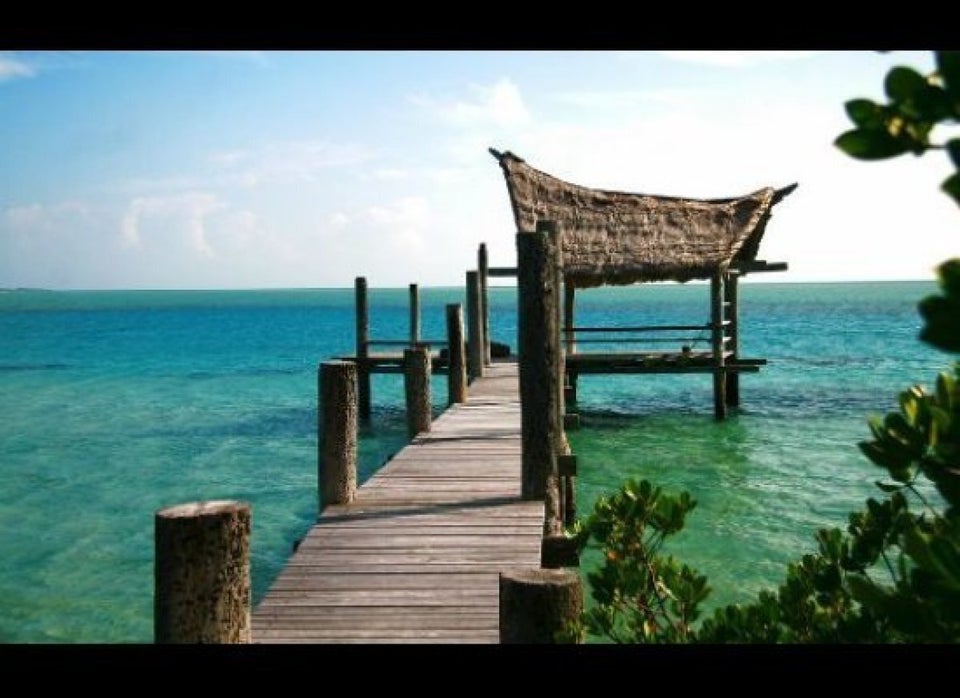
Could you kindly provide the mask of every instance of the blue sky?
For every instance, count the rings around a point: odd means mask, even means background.
[[[502,174],[486,147],[512,150],[537,168],[586,186],[694,197],[730,196],[798,181],[801,187],[775,209],[760,257],[790,262],[790,272],[766,277],[777,281],[931,278],[936,263],[957,253],[960,211],[937,187],[951,170],[944,154],[867,164],[852,160],[832,147],[833,138],[848,127],[842,102],[853,97],[882,98],[882,77],[893,64],[932,68],[930,53],[820,52],[329,52],[0,52],[0,287],[93,288],[253,288],[349,286],[356,275],[366,275],[373,286],[460,285],[481,241],[487,241],[493,265],[514,264],[513,224]]]

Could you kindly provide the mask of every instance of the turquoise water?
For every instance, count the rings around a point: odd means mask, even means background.
[[[152,640],[153,514],[159,508],[196,499],[237,498],[253,503],[253,600],[258,601],[316,515],[316,368],[319,360],[351,351],[353,343],[353,289],[193,292],[0,292],[0,642],[148,642]],[[742,377],[742,408],[724,424],[713,422],[710,376],[584,376],[579,383],[583,429],[570,435],[580,466],[580,511],[629,476],[647,477],[670,488],[688,488],[700,502],[675,550],[712,579],[713,603],[743,600],[780,579],[786,562],[813,548],[812,535],[819,526],[838,525],[873,492],[878,474],[854,445],[867,436],[866,416],[895,408],[897,391],[915,382],[929,383],[950,359],[917,342],[916,300],[935,289],[932,283],[746,284],[741,286],[742,354],[768,358],[771,364],[759,374]],[[696,324],[707,321],[707,288],[690,284],[591,290],[578,294],[578,325]],[[361,480],[404,444],[401,377],[374,376],[374,418],[360,435]],[[403,338],[407,332],[407,289],[373,289],[370,298],[373,338]],[[421,291],[423,337],[444,336],[443,304],[463,301],[460,289],[426,289]],[[498,287],[491,295],[493,337],[516,346],[516,290]],[[444,377],[434,378],[435,408],[445,397]]]

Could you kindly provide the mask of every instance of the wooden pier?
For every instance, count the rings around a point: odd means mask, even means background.
[[[517,364],[492,363],[484,377],[472,382],[467,403],[453,405],[432,423],[431,431],[422,433],[357,490],[354,503],[327,507],[252,615],[253,642],[360,643],[498,643],[499,571],[515,567],[540,567],[544,520],[544,502],[521,500],[521,430]]]
[[[477,270],[466,271],[466,319],[461,304],[446,305],[447,338],[426,340],[421,337],[419,286],[411,283],[409,337],[371,338],[366,277],[356,277],[356,353],[321,363],[319,378],[318,518],[256,609],[250,613],[250,507],[237,501],[195,502],[156,513],[155,639],[159,642],[355,643],[442,643],[551,642],[581,613],[583,593],[576,542],[563,531],[575,518],[576,458],[563,431],[578,420],[566,407],[575,403],[579,375],[597,373],[711,373],[715,416],[722,420],[740,401],[739,374],[758,371],[767,361],[741,357],[737,282],[745,273],[786,269],[755,258],[772,207],[796,187],[767,188],[733,199],[695,200],[598,190],[570,184],[532,168],[515,155],[491,150],[505,172],[516,224],[517,267],[490,267],[486,245],[479,246]],[[577,327],[573,311],[577,287],[709,279],[709,320],[695,324],[629,327]],[[372,373],[403,373],[410,443],[360,487],[356,488],[357,421],[370,419]],[[491,361],[488,277],[517,276],[517,363]],[[449,408],[435,421],[431,419],[430,373],[447,373]],[[594,345],[601,351],[585,352],[576,345]],[[705,352],[693,349],[699,341],[710,346]],[[653,342],[665,352],[640,348]]]

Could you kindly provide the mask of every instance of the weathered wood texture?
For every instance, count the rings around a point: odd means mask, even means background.
[[[419,290],[417,284],[411,283],[409,286],[409,306],[410,318],[409,322],[410,338],[411,345],[420,341],[420,319],[421,315],[420,310]]]
[[[481,291],[478,271],[467,271],[466,276],[466,284],[468,339],[468,374],[471,381],[484,375],[484,348],[483,327],[481,303]]]
[[[560,524],[560,496],[556,460],[562,441],[562,377],[558,317],[559,292],[557,267],[559,248],[555,226],[547,222],[539,222],[535,232],[519,232],[516,236],[518,259],[518,344],[520,388],[522,405],[522,430],[523,498],[545,500],[548,533]]]
[[[556,633],[562,630],[565,624],[578,618],[583,608],[583,584],[577,572],[566,569],[517,569],[502,573],[500,577],[500,641],[505,644],[555,643]]]
[[[367,281],[365,277],[356,277],[355,284],[356,356],[358,368],[358,414],[361,419],[369,419],[371,407],[371,385],[369,365],[367,359],[369,352],[369,319],[367,289]]]
[[[486,376],[473,382],[467,402],[452,406],[434,421],[430,432],[419,435],[358,489],[353,504],[327,507],[253,613],[254,642],[359,643],[497,643],[499,636],[499,572],[513,567],[538,567],[545,511],[542,502],[520,499],[520,413],[516,364],[493,363]]]
[[[404,350],[404,377],[407,431],[408,438],[414,438],[417,434],[431,431],[431,404],[430,359],[428,350],[423,346]]]
[[[723,276],[721,272],[717,272],[711,276],[710,286],[711,292],[711,332],[712,354],[714,362],[713,381],[714,407],[715,417],[718,421],[725,419],[727,410],[725,360],[726,356],[725,337],[725,326],[723,318]]]
[[[466,402],[467,395],[466,360],[462,308],[461,304],[447,304],[446,309],[446,316],[448,347],[448,404],[461,403]]]
[[[489,366],[492,361],[491,350],[489,296],[488,287],[489,268],[487,247],[485,243],[481,243],[478,249],[478,269],[480,288],[480,307],[482,323],[482,332],[484,340],[483,360],[484,366]]]
[[[724,287],[724,311],[723,316],[727,323],[729,341],[727,349],[733,353],[730,361],[736,362],[739,356],[739,299],[738,284],[739,276],[736,272],[727,275]],[[726,374],[726,401],[729,406],[740,406],[740,379],[739,372],[729,370]]]
[[[251,639],[250,533],[251,529],[251,512],[249,504],[233,501],[206,501],[180,505],[158,511],[155,516],[155,566],[154,631],[156,643],[248,643]]]
[[[356,490],[358,422],[357,411],[357,368],[355,364],[341,361],[321,362],[318,378],[318,391],[321,406],[319,418],[318,449],[318,472],[320,508],[333,504],[343,504],[352,501]]]

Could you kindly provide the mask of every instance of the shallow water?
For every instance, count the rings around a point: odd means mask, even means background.
[[[320,360],[351,351],[353,343],[353,289],[285,291],[163,292],[3,292],[0,301],[0,642],[147,642],[152,639],[153,513],[164,506],[197,499],[243,499],[253,503],[253,600],[258,601],[316,515],[316,366]],[[868,497],[880,473],[860,455],[855,442],[867,437],[866,416],[895,408],[897,392],[916,382],[930,383],[950,358],[919,343],[916,302],[935,287],[924,282],[741,285],[742,354],[771,361],[761,373],[742,376],[742,408],[723,424],[713,422],[710,376],[585,376],[580,379],[579,404],[584,429],[570,434],[581,472],[578,502],[581,512],[627,477],[646,477],[671,489],[688,488],[699,502],[674,551],[711,578],[713,604],[744,599],[781,579],[786,562],[811,549],[817,527],[839,524]],[[689,324],[707,321],[707,288],[690,284],[590,290],[578,294],[578,325]],[[360,434],[361,480],[404,444],[402,377],[374,376],[374,419]],[[401,338],[407,334],[407,289],[374,289],[370,295],[372,337]],[[516,346],[516,289],[496,288],[491,293],[493,338]],[[421,289],[423,337],[444,336],[444,303],[463,301],[460,289]],[[447,391],[440,377],[434,379],[435,409],[440,410]]]

